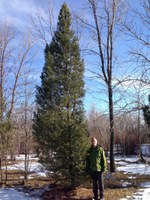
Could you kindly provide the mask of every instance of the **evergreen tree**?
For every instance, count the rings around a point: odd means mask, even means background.
[[[37,104],[37,112],[34,118],[34,134],[39,146],[39,153],[41,162],[49,169],[53,171],[53,175],[63,181],[71,186],[77,186],[81,180],[81,174],[83,167],[83,162],[86,150],[87,150],[88,138],[84,113],[83,103],[84,91],[84,83],[83,78],[84,68],[84,64],[80,57],[80,52],[78,40],[75,36],[74,32],[71,29],[71,15],[66,4],[63,4],[60,10],[57,27],[51,42],[50,45],[46,45],[45,52],[45,64],[41,76],[41,86],[37,88],[36,100]]]

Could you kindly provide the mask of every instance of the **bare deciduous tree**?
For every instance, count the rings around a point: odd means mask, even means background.
[[[42,46],[44,43],[44,45],[49,44],[52,37],[54,33],[56,23],[55,25],[54,21],[55,22],[53,11],[53,7],[52,0],[46,0],[43,5],[41,10],[40,10],[37,8],[34,15],[31,15],[31,21],[33,28],[33,34],[39,44],[41,42]],[[43,13],[42,11],[43,9]]]
[[[114,96],[113,98],[114,93],[113,88],[114,68],[116,60],[115,53],[114,49],[115,49],[114,42],[115,44],[115,39],[117,38],[118,34],[117,26],[120,24],[120,21],[122,17],[122,13],[124,12],[124,7],[121,0],[112,0],[110,1],[106,0],[102,1],[96,0],[88,0],[88,6],[90,10],[90,15],[91,13],[93,18],[92,21],[90,17],[90,19],[86,21],[82,19],[79,20],[84,24],[91,36],[91,44],[94,44],[92,48],[90,46],[89,49],[88,48],[91,58],[95,58],[96,67],[93,67],[94,70],[90,70],[95,74],[96,79],[101,80],[101,82],[106,85],[105,86],[107,91],[108,101],[109,124],[110,140],[110,172],[115,172],[114,151],[114,134],[115,136],[114,129]]]
[[[88,121],[88,129],[90,136],[95,136],[98,140],[98,141],[104,148],[107,153],[109,150],[109,124],[108,115],[104,115],[102,112],[98,111],[96,107],[94,106],[92,106],[88,113],[87,117]]]
[[[123,24],[123,27],[126,32],[128,36],[132,41],[132,45],[130,45],[130,49],[131,61],[135,63],[136,65],[136,71],[140,70],[140,75],[142,75],[140,81],[144,82],[145,83],[150,84],[149,76],[150,74],[150,66],[149,68],[150,62],[150,40],[149,42],[150,34],[150,8],[150,0],[137,0],[136,4],[132,3],[134,2],[129,2],[131,3],[130,8],[130,15],[129,20],[125,21],[127,22]]]
[[[2,169],[1,167],[3,159],[7,159],[11,141],[13,134],[10,133],[14,126],[13,121],[13,114],[15,106],[18,106],[21,98],[22,93],[23,79],[24,76],[29,75],[30,69],[30,65],[33,58],[33,54],[31,50],[33,45],[30,35],[27,35],[26,37],[17,30],[11,27],[7,23],[1,24],[0,43],[0,161],[1,179],[2,181]],[[5,180],[6,183],[7,176]]]

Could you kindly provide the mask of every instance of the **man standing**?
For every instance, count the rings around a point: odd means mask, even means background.
[[[103,200],[104,196],[104,188],[103,177],[103,173],[106,169],[107,167],[105,153],[103,148],[97,144],[97,140],[94,136],[91,140],[91,146],[88,151],[87,154],[88,154],[86,158],[86,167],[90,172],[93,182],[93,187],[94,199],[92,200],[98,200],[98,189],[99,187],[100,195],[100,200]]]

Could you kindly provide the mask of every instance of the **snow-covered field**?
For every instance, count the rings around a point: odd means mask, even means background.
[[[123,157],[125,158],[120,157],[116,157],[115,160],[118,165],[120,165],[117,169],[118,171],[122,171],[127,174],[128,174],[132,175],[128,177],[131,179],[133,179],[136,177],[133,175],[137,174],[142,175],[146,175],[150,177],[150,166],[147,164],[138,163],[139,158],[135,156],[133,157]],[[150,182],[145,182],[147,183],[143,183],[140,185],[141,189],[131,197],[132,196],[129,196],[125,198],[119,199],[122,200],[128,200],[126,199],[135,200],[150,200]],[[129,183],[123,183],[126,185]]]
[[[44,170],[43,166],[39,163],[38,162],[38,158],[33,155],[32,155],[28,158],[30,159],[29,166],[29,170],[27,171],[34,173],[38,176],[46,177],[46,170]],[[16,164],[8,166],[7,169],[10,170],[19,170],[24,171],[24,159],[25,159],[24,155],[20,154],[22,155],[17,156],[16,159],[17,160],[19,161],[20,159],[20,162]],[[29,179],[32,178],[32,175],[29,175],[28,177]]]
[[[125,173],[130,174],[129,179],[133,179],[135,178],[135,174],[139,174],[140,175],[144,174],[148,176],[150,176],[150,166],[147,164],[136,163],[134,162],[138,161],[138,157],[134,157],[117,157],[115,158],[116,164],[120,165],[117,168],[118,171],[122,171]],[[40,200],[40,198],[38,197],[32,197],[27,194],[23,193],[11,188],[0,188],[0,200]],[[149,200],[150,198],[150,182],[141,183],[139,191],[132,196],[133,197],[129,196],[125,198],[119,199],[122,200]],[[46,173],[41,165],[36,161],[39,159],[32,157],[31,156],[32,162],[30,162],[30,172],[35,172],[33,173],[38,175],[36,176],[46,176]],[[15,159],[19,160],[21,161],[17,164],[11,165],[7,168],[10,170],[19,170],[17,169],[23,170],[24,168],[23,161],[24,157],[25,156],[21,155]],[[128,184],[128,182],[122,182],[123,186],[126,187]],[[31,178],[32,178],[32,176],[28,177]]]

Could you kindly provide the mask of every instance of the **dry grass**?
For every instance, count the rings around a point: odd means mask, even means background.
[[[75,190],[67,191],[59,187],[54,186],[54,181],[50,179],[42,177],[37,177],[37,175],[36,174],[32,174],[33,179],[29,179],[28,182],[24,182],[23,179],[23,172],[14,170],[14,171],[10,170],[12,171],[8,171],[8,175],[7,182],[4,186],[4,182],[0,183],[2,185],[0,186],[9,187],[14,187],[18,185],[22,185],[22,187],[31,189],[45,188],[43,187],[49,186],[50,190],[44,193],[43,195],[43,199],[46,200],[75,200],[79,199],[84,200],[90,200],[92,196],[93,196],[91,179],[87,178],[81,186]],[[138,191],[140,183],[149,182],[150,182],[150,176],[146,175],[132,175],[135,178],[129,178],[131,175],[127,174],[125,174],[122,172],[117,172],[112,175],[112,177],[104,180],[105,186],[105,200],[119,200],[120,198],[124,198],[128,196],[132,196],[134,193]],[[3,178],[5,178],[5,174],[3,170]],[[14,161],[13,164],[16,163],[19,161]],[[104,174],[104,177],[106,177],[106,174]],[[8,163],[11,164],[13,163]]]
[[[124,198],[128,196],[131,196],[139,190],[139,187],[140,183],[149,182],[150,180],[150,176],[144,175],[134,175],[134,179],[129,179],[129,175],[125,174],[122,172],[118,172],[114,174],[113,175],[110,179],[107,179],[103,182],[105,182],[105,200],[119,200],[120,198]],[[67,191],[67,192],[57,188],[56,190],[55,188],[50,191],[45,193],[44,198],[44,200],[78,200],[76,199],[85,200],[91,200],[91,198],[93,195],[92,189],[91,188],[92,184],[90,180],[90,179],[83,183],[81,187],[76,189],[77,190]],[[126,182],[126,186],[123,185],[123,183],[125,184]]]
[[[127,189],[123,188],[125,189],[111,189],[107,188],[105,191],[105,200],[119,200],[119,199],[124,197],[126,196],[130,196],[138,190],[134,188]],[[73,199],[71,200],[80,199],[84,200],[87,199],[85,200],[91,199],[92,195],[93,197],[92,189],[89,189],[81,188],[76,190],[76,194],[69,195],[71,196],[67,198],[69,199],[67,200],[71,199],[69,200]]]
[[[93,196],[92,189],[80,188],[76,189],[76,190],[65,193],[61,190],[57,189],[57,190],[50,191],[48,194],[48,192],[44,194],[43,199],[46,200],[78,200],[76,199],[85,200],[91,200],[92,196]],[[131,196],[133,194],[138,190],[134,188],[126,189],[128,188],[120,189],[108,189],[108,187],[105,191],[105,200],[119,200],[119,199],[127,196]]]

